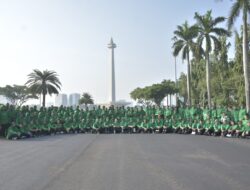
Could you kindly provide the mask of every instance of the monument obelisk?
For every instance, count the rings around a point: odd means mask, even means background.
[[[115,43],[114,44],[112,37],[111,40],[109,44],[108,43],[108,47],[111,51],[111,60],[110,58],[111,66],[111,74],[110,78],[111,86],[110,85],[111,89],[109,90],[111,90],[109,102],[112,105],[114,105],[116,101],[115,80],[115,70],[114,55],[114,49],[117,47]]]

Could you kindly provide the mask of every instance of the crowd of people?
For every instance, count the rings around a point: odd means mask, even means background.
[[[108,108],[104,107],[99,107],[91,109],[84,109],[68,107],[51,107],[47,108],[43,107],[39,108],[26,106],[18,107],[9,104],[0,106],[0,127],[1,135],[9,139],[18,139],[43,136],[48,135],[75,133],[103,133],[107,134],[124,133],[167,133],[190,134],[215,136],[236,137],[240,137],[244,138],[250,136],[250,121],[245,108],[233,108],[219,107],[211,109],[198,107],[158,107],[154,106],[142,107],[114,107],[112,106]]]

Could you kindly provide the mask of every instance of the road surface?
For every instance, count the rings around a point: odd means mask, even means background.
[[[202,136],[186,135],[162,134],[121,134],[103,135],[80,134],[76,135],[62,135],[37,138],[18,141],[9,141],[0,139],[0,190],[250,190],[250,140],[220,138]]]

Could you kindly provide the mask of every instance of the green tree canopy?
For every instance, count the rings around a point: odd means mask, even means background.
[[[137,88],[130,93],[131,98],[140,103],[148,104],[153,103],[157,105],[160,105],[162,101],[167,95],[171,95],[177,93],[177,89],[174,82],[169,80],[165,80],[158,84],[154,84],[150,86],[147,86],[143,88]]]
[[[83,93],[82,96],[79,101],[79,104],[83,104],[87,105],[90,104],[94,104],[94,101],[92,97],[89,93]]]
[[[30,99],[38,99],[38,96],[37,96],[31,92],[30,88],[24,85],[17,85],[9,86],[11,85],[7,85],[4,87],[0,87],[0,95],[3,95],[10,103],[14,105],[21,106],[25,103]]]

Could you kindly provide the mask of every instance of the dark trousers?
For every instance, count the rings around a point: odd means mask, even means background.
[[[122,132],[122,128],[120,127],[114,127],[114,132],[117,133],[121,133]]]
[[[9,140],[11,140],[15,138],[18,139],[19,137],[18,136],[13,134],[14,135],[9,136]]]

